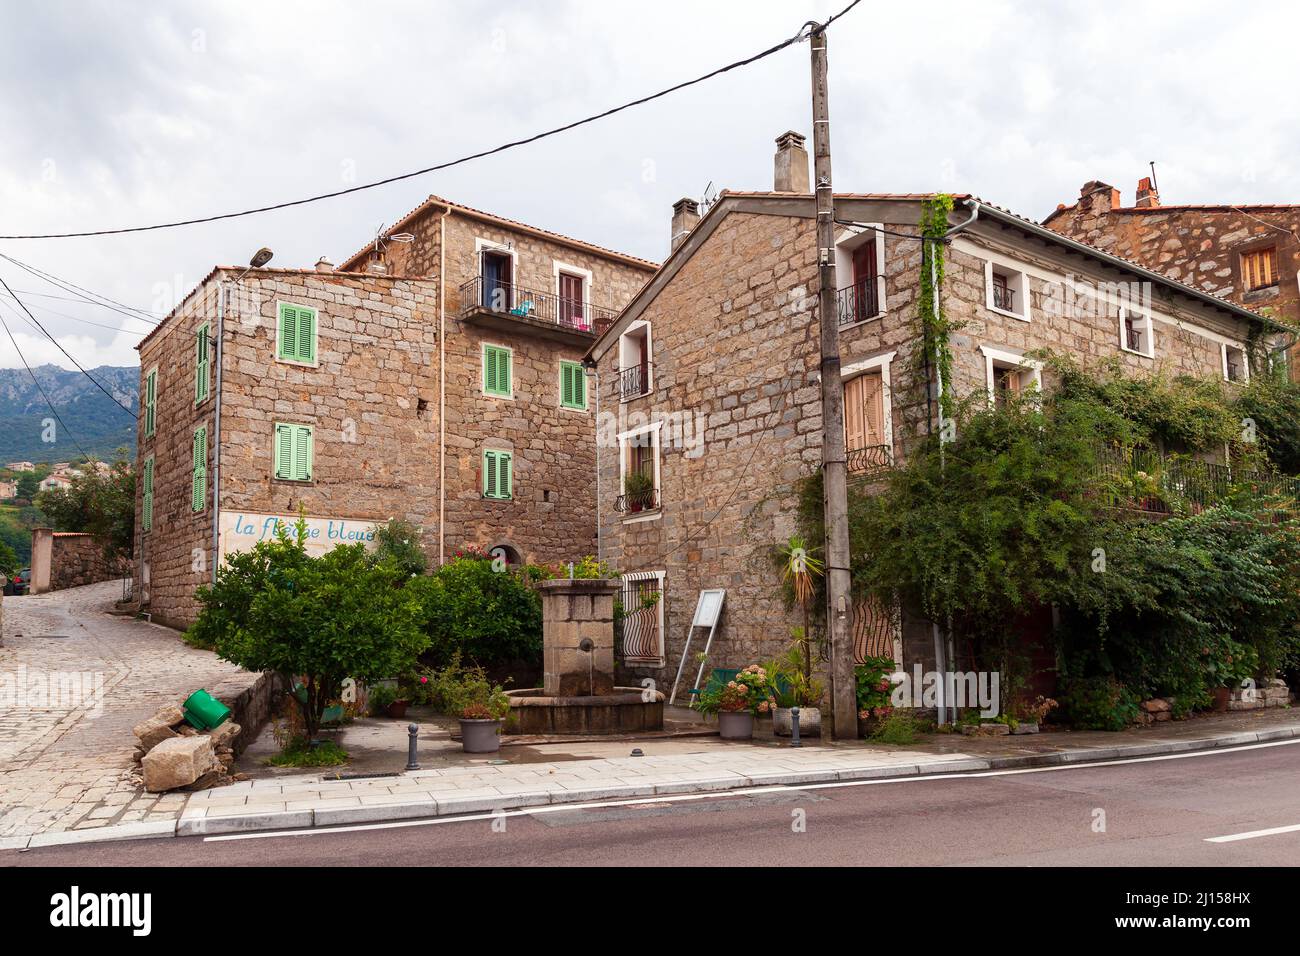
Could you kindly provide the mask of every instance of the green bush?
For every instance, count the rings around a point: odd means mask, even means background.
[[[305,689],[305,701],[292,694],[301,708],[305,734],[309,740],[317,734],[325,707],[340,696],[343,681],[348,678],[369,682],[409,673],[428,640],[418,627],[420,608],[413,590],[401,586],[407,579],[390,564],[373,564],[362,544],[342,546],[315,558],[305,553],[305,522],[301,520],[293,538],[281,528],[275,541],[257,543],[252,550],[228,556],[213,586],[199,588],[200,616],[193,629],[195,634],[210,640],[219,656],[251,671],[278,671],[290,686],[299,678]]]
[[[372,554],[373,559],[378,563],[387,562],[391,563],[406,576],[422,575],[428,567],[428,559],[421,545],[421,531],[410,522],[398,519],[391,519],[385,524],[375,527],[375,536],[376,546]]]
[[[1139,713],[1139,698],[1114,678],[1109,676],[1095,676],[1075,679],[1068,683],[1061,697],[1061,704],[1069,721],[1077,728],[1116,731],[1125,729],[1137,720]]]
[[[414,595],[420,607],[420,627],[429,639],[425,661],[435,667],[443,667],[457,658],[484,666],[521,661],[540,662],[542,643],[542,622],[540,597],[524,573],[507,568],[497,569],[490,558],[475,556],[459,556],[435,570],[431,575],[410,580],[405,589]]]
[[[920,723],[914,715],[908,712],[896,710],[884,717],[870,739],[876,742],[901,746],[915,744],[917,735],[921,729]]]

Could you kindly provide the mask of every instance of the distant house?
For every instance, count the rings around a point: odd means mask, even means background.
[[[55,488],[65,488],[71,486],[71,478],[69,473],[63,472],[56,472],[51,474],[41,481],[38,486],[41,491],[45,491]]]
[[[18,472],[31,471],[35,471],[35,464],[30,461],[14,461],[6,464],[5,468],[11,471]]]
[[[0,500],[8,500],[17,497],[17,482],[11,481],[0,481]]]

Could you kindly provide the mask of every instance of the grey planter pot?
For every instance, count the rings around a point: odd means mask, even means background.
[[[752,739],[753,735],[754,721],[753,715],[747,712],[738,713],[730,712],[720,712],[718,715],[720,735],[722,739]]]
[[[502,724],[501,720],[475,719],[460,719],[464,753],[494,753],[500,750],[500,729]]]
[[[819,708],[807,707],[800,707],[800,737],[821,736],[821,712]],[[774,708],[773,713],[773,731],[776,736],[783,737],[792,737],[792,708]]]

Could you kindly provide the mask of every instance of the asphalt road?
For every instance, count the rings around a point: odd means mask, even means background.
[[[1300,830],[1215,843],[1206,839],[1300,824],[1300,748],[1299,744],[1089,767],[803,789],[513,815],[447,820],[432,824],[313,831],[299,836],[170,839],[43,848],[0,854],[0,866],[305,865],[387,866],[532,865],[1006,865],[1235,866],[1292,865],[1300,860]]]

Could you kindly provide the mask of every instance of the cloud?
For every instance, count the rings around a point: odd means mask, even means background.
[[[26,4],[8,11],[0,45],[0,203],[5,231],[57,231],[139,224],[263,205],[392,175],[527,135],[645,94],[762,50],[840,4],[814,0],[655,3],[502,0],[495,3],[185,2],[139,3]],[[910,5],[863,4],[830,31],[831,109],[836,186],[843,191],[969,191],[1038,219],[1095,177],[1114,183],[1127,197],[1155,159],[1166,202],[1293,202],[1300,193],[1300,102],[1289,96],[1298,8],[1243,2],[1227,18],[1208,0],[1127,3],[1120,8],[998,0],[979,4],[937,1]],[[432,193],[649,258],[665,256],[671,203],[713,188],[765,188],[771,181],[773,139],[787,128],[809,133],[808,46],[799,44],[757,64],[589,127],[454,170],[325,203],[245,219],[121,237],[0,243],[0,250],[128,304],[165,311],[216,264],[241,264],[262,244],[274,248],[276,265],[308,266],[323,254],[337,262]],[[146,329],[108,310],[29,298],[39,317],[84,364],[133,362],[130,344]],[[23,288],[62,294],[0,261],[0,275]],[[71,364],[33,336],[29,345],[40,361]],[[17,364],[10,348],[0,364]]]

